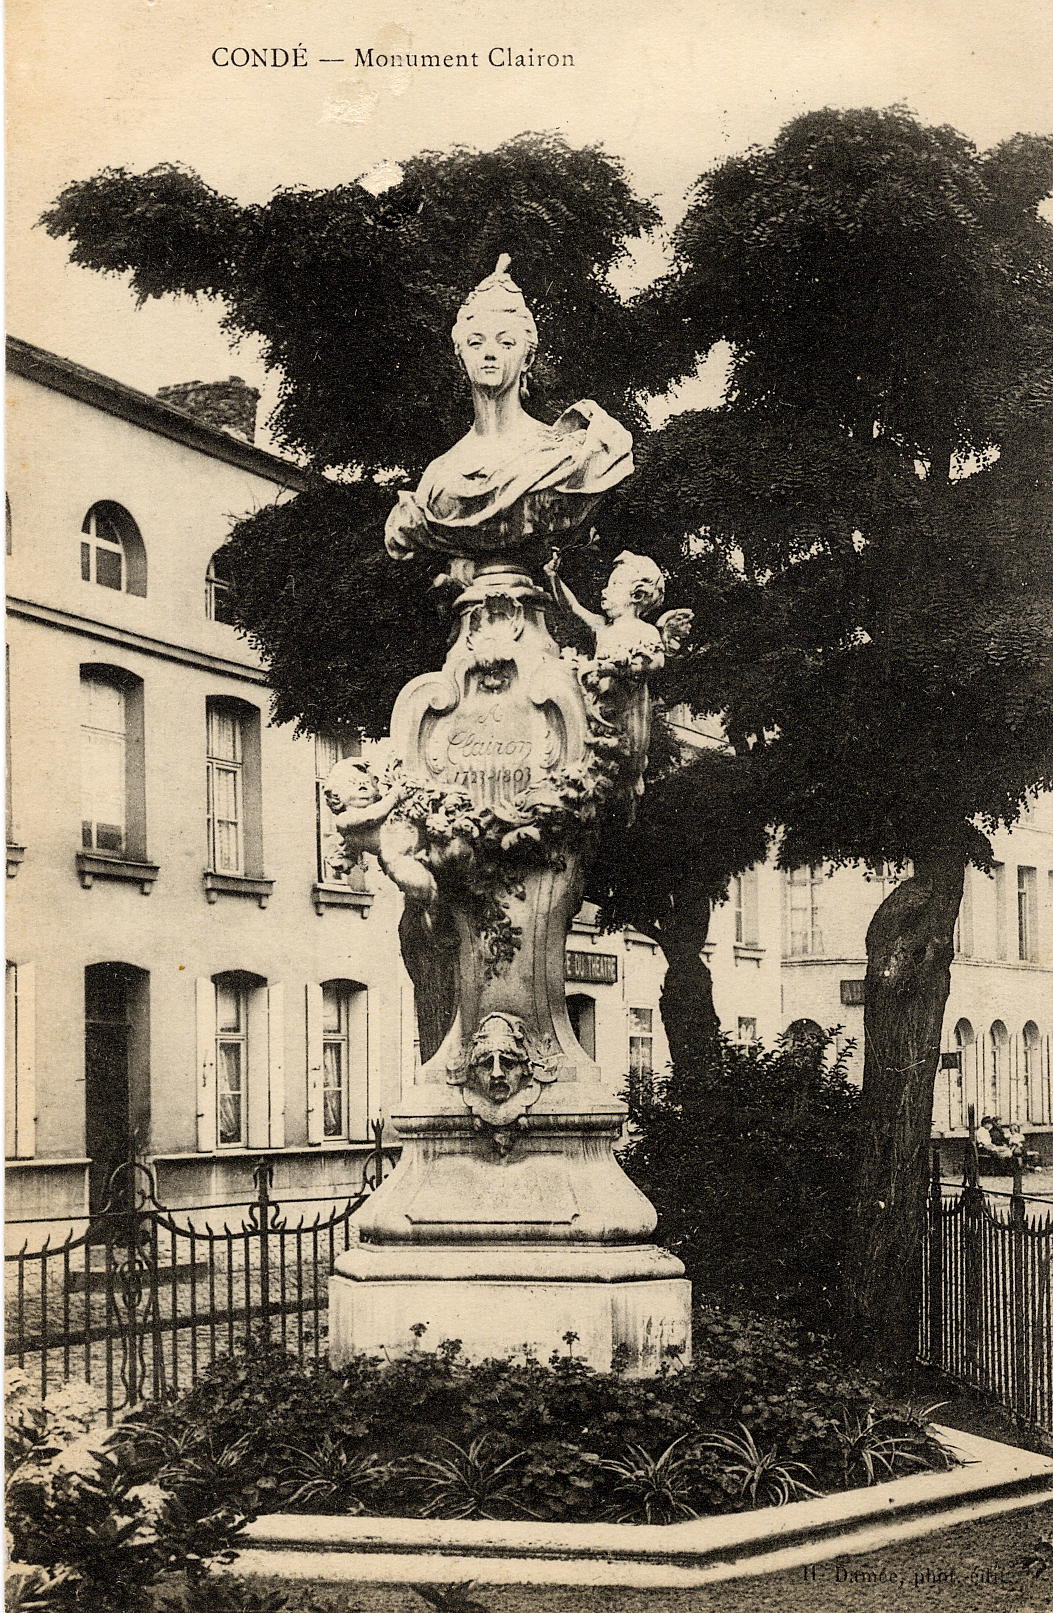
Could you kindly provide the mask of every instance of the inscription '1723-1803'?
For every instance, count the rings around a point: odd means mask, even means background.
[[[531,785],[531,757],[534,747],[532,739],[523,732],[525,713],[488,701],[481,711],[460,712],[445,731],[445,780],[450,786],[466,791],[477,805],[492,805],[522,795]]]

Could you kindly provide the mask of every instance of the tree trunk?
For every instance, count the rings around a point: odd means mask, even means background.
[[[711,972],[701,955],[707,939],[710,915],[709,902],[705,901],[689,919],[663,929],[659,941],[666,958],[666,970],[660,996],[660,1011],[673,1066],[682,1072],[708,1063],[712,1060],[721,1026],[714,1009]]]
[[[953,954],[953,930],[962,895],[966,855],[957,848],[916,859],[913,877],[896,887],[875,912],[868,929],[864,1027],[865,1054],[856,1209],[846,1258],[843,1321],[846,1346],[854,1357],[909,1367],[916,1355],[921,1247],[934,1088]]]
[[[456,974],[457,940],[455,931],[433,931],[425,926],[422,907],[406,902],[399,924],[399,938],[403,960],[413,985],[420,1060],[424,1063],[436,1052],[452,1022],[456,1005]]]

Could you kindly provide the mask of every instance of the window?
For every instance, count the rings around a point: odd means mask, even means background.
[[[209,619],[228,624],[233,624],[232,595],[232,581],[228,557],[224,546],[211,555],[206,574],[206,613]]]
[[[811,956],[823,953],[823,943],[819,920],[819,891],[822,879],[821,869],[813,865],[787,871],[788,946],[789,956]]]
[[[963,1018],[956,1023],[953,1034],[955,1049],[959,1053],[960,1065],[955,1083],[951,1117],[954,1124],[963,1129],[967,1123],[968,1103],[978,1101],[979,1096],[976,1091],[975,1048],[975,1034],[970,1020]]]
[[[825,1041],[825,1034],[821,1026],[814,1019],[802,1018],[791,1022],[784,1033],[784,1041],[791,1046],[807,1049]]]
[[[141,596],[146,594],[146,556],[141,536],[134,520],[126,509],[110,501],[101,501],[91,507],[84,518],[80,548],[81,579],[115,591],[121,591]]]
[[[322,987],[323,1067],[323,1135],[328,1139],[346,1136],[348,1120],[348,1092],[350,1061],[350,1014],[349,993],[341,983],[330,983]]]
[[[1022,1074],[1024,1089],[1024,1115],[1029,1119],[1037,1118],[1040,1111],[1041,1059],[1041,1038],[1038,1026],[1032,1019],[1023,1026],[1022,1047]]]
[[[737,1039],[740,1044],[747,1045],[754,1043],[757,1039],[757,1025],[755,1017],[743,1017],[739,1016],[737,1022]]]
[[[653,1010],[649,1008],[629,1007],[629,1071],[631,1085],[653,1069]]]
[[[356,981],[335,978],[316,986],[308,984],[306,1002],[308,1063],[307,1102],[308,1142],[317,1144],[366,1135],[368,1127],[367,1031],[366,992]]]
[[[242,720],[240,714],[230,707],[215,703],[208,710],[208,846],[209,868],[217,872],[240,874],[244,872],[244,777]]]
[[[121,668],[92,663],[80,667],[81,727],[81,816],[80,847],[75,860],[82,886],[90,888],[96,878],[129,880],[140,884],[143,894],[148,894],[159,871],[157,865],[146,862],[146,816],[142,681]]]
[[[126,848],[127,721],[125,691],[118,685],[93,675],[81,673],[82,716],[81,723],[82,745],[81,789],[82,809],[82,845],[83,849],[123,854]]]
[[[973,880],[971,867],[965,867],[962,898],[954,931],[954,951],[957,956],[968,957],[974,956],[973,907]]]
[[[1001,1112],[1005,1104],[1008,1069],[1009,1038],[1007,1028],[1002,1020],[997,1020],[991,1025],[988,1041],[988,1099],[991,1114],[1002,1119]]]
[[[96,664],[81,666],[81,864],[82,880],[87,866],[96,872],[105,872],[105,859],[129,859],[141,862],[146,856],[145,784],[142,682],[121,668]]]
[[[241,1147],[282,1147],[285,1139],[284,1030],[283,988],[245,971],[235,970],[197,981],[198,1065],[199,1069],[198,1142],[199,1151]]]
[[[1008,959],[1007,915],[1005,866],[1001,863],[995,863],[992,867],[994,885],[995,921],[994,925],[995,939],[995,959],[1000,960]]]
[[[27,963],[18,964],[8,961],[5,973],[5,1154],[7,1158],[32,1158],[35,1152],[36,1103],[34,1062],[35,1044],[35,966]]]
[[[361,755],[361,740],[359,735],[331,731],[315,736],[316,828],[317,880],[323,884],[347,884],[351,878],[352,870],[343,867],[343,846],[335,826],[335,820],[325,800],[324,788],[325,782],[339,761],[348,757]]]
[[[567,1010],[576,1039],[589,1057],[595,1060],[596,1052],[596,1025],[595,1000],[586,993],[567,994]]]
[[[733,883],[735,923],[735,942],[740,945],[756,947],[759,943],[758,918],[758,875],[756,869],[751,868],[736,876]]]
[[[1017,936],[1018,956],[1021,961],[1035,961],[1037,957],[1037,871],[1034,867],[1018,866],[1017,873]]]
[[[217,1139],[219,1146],[239,1146],[246,1142],[246,1081],[248,1065],[248,1009],[246,988],[238,982],[219,980],[216,984],[216,1029],[217,1113]]]
[[[215,697],[207,702],[207,846],[208,868],[204,880],[209,901],[214,901],[220,891],[251,894],[265,906],[273,883],[263,878],[260,728],[259,709],[239,700]]]

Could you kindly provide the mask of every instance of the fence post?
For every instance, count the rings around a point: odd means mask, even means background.
[[[968,1111],[969,1136],[965,1156],[965,1171],[962,1197],[963,1215],[962,1225],[965,1328],[965,1361],[967,1381],[980,1387],[980,1337],[982,1329],[983,1296],[982,1285],[982,1252],[983,1192],[979,1185],[978,1154],[975,1133],[976,1125],[975,1106],[970,1103]]]
[[[943,1302],[944,1220],[942,1202],[942,1182],[940,1150],[934,1146],[933,1150],[928,1209],[928,1243],[927,1324],[926,1331],[929,1363],[939,1368],[943,1367]]]
[[[1011,1318],[1013,1374],[1012,1409],[1022,1416],[1027,1416],[1031,1375],[1028,1370],[1031,1347],[1026,1271],[1027,1209],[1023,1188],[1023,1164],[1019,1156],[1013,1155],[1013,1183],[1009,1219],[1012,1300]]]
[[[271,1161],[261,1157],[254,1170],[254,1182],[257,1192],[256,1212],[258,1217],[260,1252],[260,1278],[261,1332],[264,1340],[270,1343],[271,1331],[270,1306],[270,1252],[269,1248]]]

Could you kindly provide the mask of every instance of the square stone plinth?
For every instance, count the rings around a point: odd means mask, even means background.
[[[443,1340],[460,1339],[465,1360],[522,1356],[524,1348],[544,1363],[552,1353],[567,1354],[566,1333],[574,1333],[573,1353],[598,1371],[610,1371],[616,1357],[631,1376],[655,1376],[672,1347],[684,1361],[690,1356],[690,1282],[679,1277],[621,1281],[410,1277],[378,1280],[334,1272],[329,1286],[329,1351],[332,1364],[339,1367],[355,1354],[402,1356],[421,1349],[436,1349]],[[427,1331],[418,1339],[411,1330],[418,1324],[427,1323]],[[340,1262],[344,1270],[355,1261],[352,1250]]]

